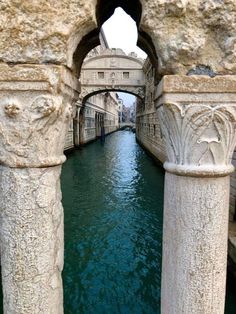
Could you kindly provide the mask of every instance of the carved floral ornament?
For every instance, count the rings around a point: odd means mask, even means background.
[[[1,133],[0,144],[0,164],[12,167],[45,167],[58,165],[64,162],[65,158],[63,154],[64,143],[68,125],[68,121],[72,118],[72,107],[69,102],[64,103],[63,98],[57,95],[40,95],[32,100],[31,102],[24,98],[16,98],[12,99],[6,98],[1,100],[1,104],[3,109],[0,113],[3,117],[0,120],[0,129],[5,131]],[[4,114],[9,119],[4,119]]]
[[[232,172],[234,168],[231,164],[231,160],[236,142],[236,107],[231,104],[227,105],[189,104],[183,104],[167,103],[157,107],[162,132],[166,145],[166,151],[168,160],[164,165],[166,170],[180,175],[199,176],[223,176]]]

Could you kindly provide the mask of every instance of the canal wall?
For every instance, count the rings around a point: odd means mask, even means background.
[[[71,119],[66,137],[64,150],[72,150],[75,146],[83,145],[95,140],[102,135],[107,135],[119,129],[119,112],[118,110],[119,106],[118,99],[119,99],[117,94],[113,92],[107,93],[102,93],[91,96],[85,103],[82,107],[77,107],[76,118]]]
[[[164,163],[164,162],[166,158],[164,142],[163,142],[159,121],[156,112],[150,112],[147,114],[142,114],[138,116],[137,121],[138,121],[136,127],[136,135],[138,140],[144,148],[148,150],[152,155],[162,163]]]

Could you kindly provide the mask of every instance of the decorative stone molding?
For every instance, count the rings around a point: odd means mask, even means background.
[[[73,111],[72,105],[77,101],[79,85],[77,81],[71,76],[70,72],[59,66],[16,66],[12,68],[5,65],[0,66],[0,109],[0,164],[12,167],[22,168],[23,167],[46,167],[58,165],[65,161],[65,156],[63,155],[64,143],[69,122],[71,120]]]
[[[184,78],[184,83],[188,82],[188,84],[182,84],[183,95],[181,92],[180,76],[178,88],[173,83],[173,79],[169,76],[163,86],[164,94],[160,95],[161,89],[159,89],[159,94],[157,102],[157,109],[166,146],[167,160],[164,165],[165,169],[170,172],[180,175],[189,176],[224,176],[234,171],[234,167],[230,164],[234,148],[236,144],[236,93],[229,92],[225,91],[223,95],[217,91],[218,84],[227,85],[229,78],[222,77],[222,80],[202,77],[206,84],[203,89],[196,90],[197,85],[193,82],[200,83],[199,78],[193,77]],[[192,85],[194,89],[194,94],[190,94],[190,89]],[[232,83],[236,84],[235,78],[231,79]],[[210,91],[206,94],[207,89]],[[172,88],[174,86],[174,93]],[[207,82],[209,83],[207,88]]]

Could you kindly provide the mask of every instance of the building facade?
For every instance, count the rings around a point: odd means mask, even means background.
[[[118,94],[114,92],[97,93],[85,100],[87,102],[80,101],[79,105],[77,106],[74,119],[71,119],[65,143],[65,150],[70,150],[77,146],[83,145],[100,137],[111,133],[115,131],[119,128],[119,118],[121,114],[122,107],[120,106]],[[100,41],[100,45],[91,50],[86,57],[84,61],[85,62],[93,58],[102,54],[104,50],[109,49],[105,35],[102,29],[99,37]],[[102,79],[99,75],[100,71],[95,79],[99,81]],[[83,75],[83,65],[82,63],[81,75]]]

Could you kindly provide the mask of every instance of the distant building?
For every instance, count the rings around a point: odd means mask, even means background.
[[[82,108],[78,107],[77,111],[77,115],[76,119],[71,121],[66,141],[65,150],[70,149],[75,145],[77,146],[86,143],[95,139],[100,136],[105,135],[117,130],[119,127],[120,120],[122,115],[122,111],[121,100],[116,92],[108,92],[104,93],[100,93],[92,96],[87,99],[85,104],[82,104]],[[91,50],[86,57],[85,60],[86,61],[91,58],[100,54],[105,50],[110,48],[109,47],[104,33],[101,29],[100,36],[100,45]],[[82,66],[82,73],[83,71],[83,64]]]

